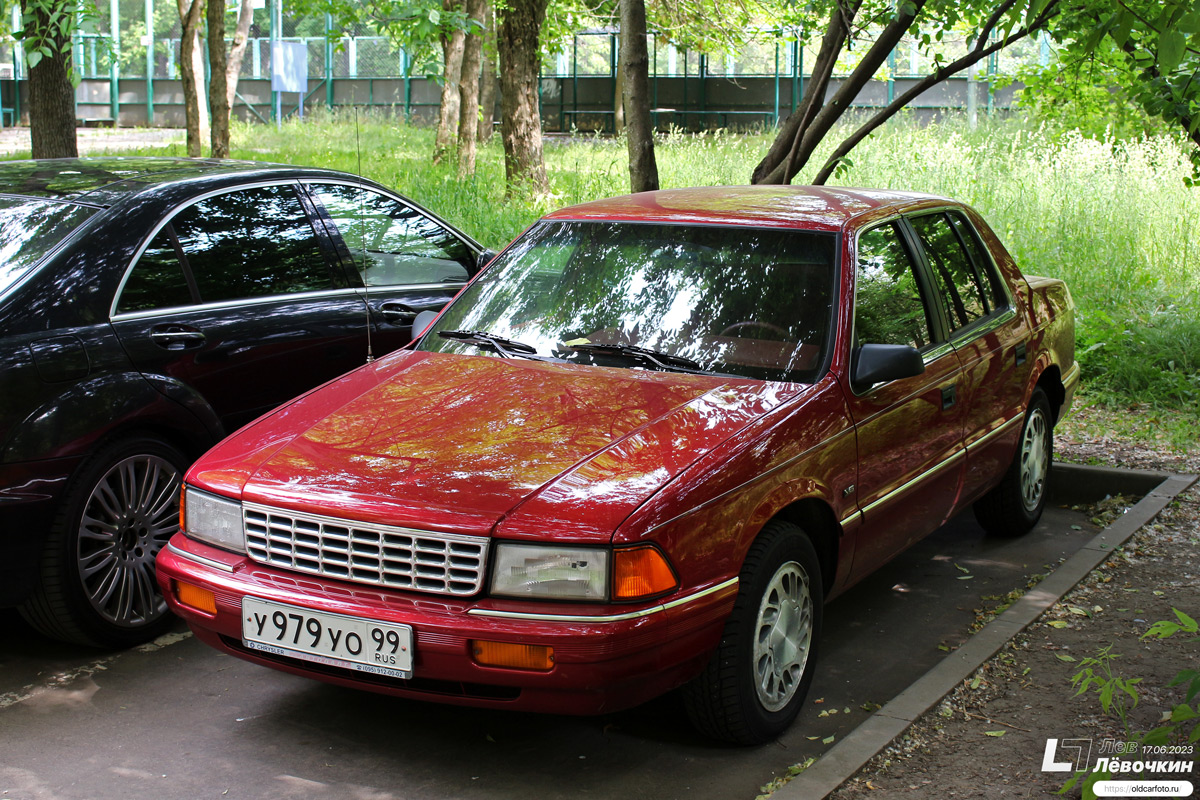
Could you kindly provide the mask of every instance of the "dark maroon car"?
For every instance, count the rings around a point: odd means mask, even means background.
[[[0,607],[19,605],[24,617],[49,636],[96,645],[122,645],[153,637],[172,621],[153,577],[154,557],[177,527],[178,490],[185,466],[220,438],[273,407],[366,361],[370,346],[380,355],[409,342],[416,313],[442,307],[478,269],[482,248],[426,211],[378,185],[344,173],[246,162],[110,158],[0,163]]]
[[[812,679],[824,603],[971,504],[982,526],[999,535],[1020,535],[1036,524],[1046,500],[1053,428],[1077,384],[1071,298],[1061,281],[1023,277],[991,230],[973,210],[944,198],[885,191],[781,187],[722,188],[653,192],[581,205],[548,215],[516,240],[451,303],[414,346],[363,367],[263,418],[211,450],[186,476],[183,529],[159,555],[159,581],[172,606],[205,642],[250,661],[344,685],[434,701],[561,713],[597,713],[628,707],[680,685],[695,724],[715,737],[755,743],[777,736],[795,718]]]

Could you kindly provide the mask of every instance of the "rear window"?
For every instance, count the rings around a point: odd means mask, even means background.
[[[94,213],[96,208],[24,198],[0,197],[0,295],[5,292],[57,245]]]

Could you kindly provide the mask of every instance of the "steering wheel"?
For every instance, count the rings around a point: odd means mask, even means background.
[[[755,320],[748,320],[735,323],[730,325],[721,331],[720,336],[726,336],[744,328],[760,328],[778,334],[783,337],[785,341],[789,339],[791,335],[788,331],[777,325],[771,323]]]

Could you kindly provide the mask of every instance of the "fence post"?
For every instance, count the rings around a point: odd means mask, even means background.
[[[281,0],[269,0],[268,8],[269,12],[269,36],[272,48],[270,55],[272,83],[274,85],[273,77],[277,66],[274,62],[275,56],[273,45],[282,39]],[[278,127],[282,128],[282,114],[281,93],[272,89],[272,111]]]
[[[333,48],[331,36],[332,30],[332,19],[331,14],[327,12],[325,16],[324,51],[324,56],[326,95],[327,108],[332,110],[334,105],[334,93],[332,81],[333,67]]]
[[[154,46],[154,0],[145,0],[144,8],[146,31],[145,43],[146,47],[146,97],[147,125],[153,125],[155,113],[154,102],[154,77],[155,69]]]
[[[780,110],[780,79],[779,36],[779,32],[775,31],[775,38],[774,65],[774,126],[778,129]]]
[[[110,56],[110,96],[111,112],[115,128],[119,123],[119,73],[120,35],[119,0],[110,0],[111,51]]]

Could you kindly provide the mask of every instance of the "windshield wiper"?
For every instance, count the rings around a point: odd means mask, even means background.
[[[437,333],[444,338],[468,343],[484,349],[492,349],[504,358],[536,356],[536,349],[528,344],[482,331],[460,330],[444,330]]]
[[[564,345],[569,350],[584,353],[607,353],[626,356],[643,363],[648,363],[660,369],[688,372],[700,374],[709,374],[697,361],[683,356],[664,353],[633,345],[590,343]]]

